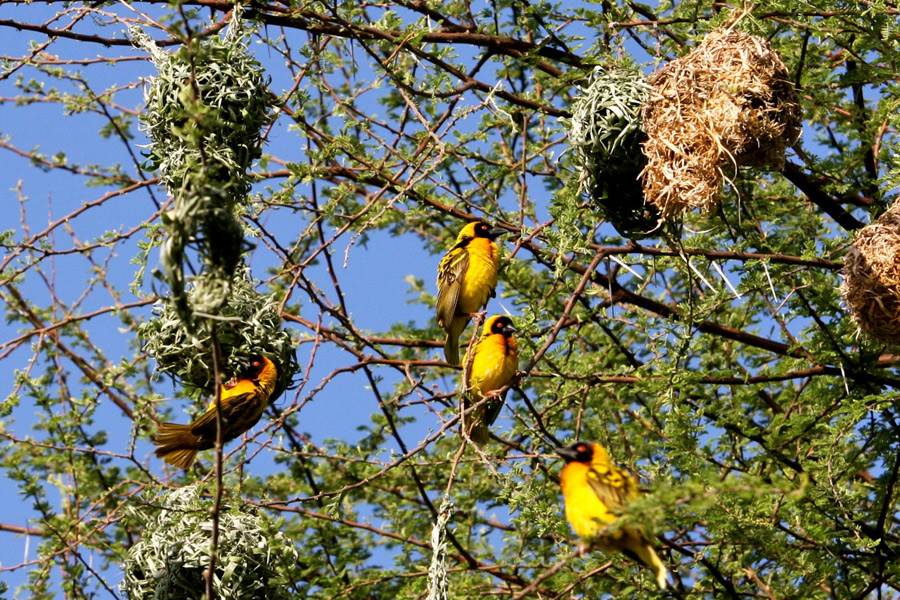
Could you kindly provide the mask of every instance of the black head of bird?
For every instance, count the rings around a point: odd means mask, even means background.
[[[490,334],[500,334],[505,336],[503,337],[509,337],[516,333],[517,331],[509,317],[501,316],[494,320],[490,325]]]
[[[590,464],[593,458],[593,445],[582,442],[578,442],[569,447],[563,448],[558,448],[554,451],[567,462],[565,463],[576,462],[586,464]]]
[[[485,238],[494,241],[500,236],[509,233],[504,229],[490,226],[481,222],[468,224],[470,225],[463,228],[461,234],[467,234],[471,237],[476,237]]]

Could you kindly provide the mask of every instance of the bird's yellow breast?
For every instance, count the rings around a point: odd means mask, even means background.
[[[487,238],[474,238],[467,244],[466,249],[469,255],[469,264],[462,281],[456,312],[465,314],[478,312],[483,308],[496,287],[498,279],[499,253],[497,246]]]
[[[500,334],[494,334],[480,340],[475,348],[469,383],[470,389],[477,395],[482,396],[492,391],[500,389],[509,383],[515,374],[518,367],[517,341],[512,338],[506,338]]]
[[[576,534],[583,539],[595,538],[600,531],[607,525],[615,521],[616,517],[600,499],[587,481],[589,467],[581,463],[571,461],[563,470],[561,474],[561,485],[564,497],[566,517]]]
[[[224,386],[221,391],[221,403],[228,404],[231,398],[257,397],[261,399],[259,410],[260,414],[265,407],[277,381],[277,370],[272,362],[264,357],[264,365],[256,380],[246,379],[238,380]],[[212,410],[216,405],[215,398],[209,403],[208,410]]]

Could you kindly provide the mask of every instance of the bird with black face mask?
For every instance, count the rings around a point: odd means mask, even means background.
[[[494,240],[507,231],[499,228],[492,228],[483,223],[473,222],[464,226],[458,235],[455,244],[442,259],[438,267],[437,323],[446,332],[445,357],[450,364],[456,365],[460,363],[459,350],[459,338],[472,316],[483,309],[494,294],[498,279],[499,263],[499,249]]]
[[[277,370],[273,362],[264,356],[251,356],[246,362],[238,375],[222,387],[220,402],[222,427],[222,441],[227,442],[246,432],[258,422],[275,387],[277,376]],[[173,466],[188,469],[194,462],[199,451],[214,448],[217,435],[217,402],[212,401],[205,412],[190,424],[160,423],[157,431],[152,440],[158,447],[154,454]]]
[[[481,335],[472,352],[472,364],[467,379],[467,393],[463,405],[465,410],[470,406],[469,395],[476,404],[474,409],[466,416],[467,432],[471,440],[481,446],[489,440],[489,427],[496,419],[505,401],[505,392],[483,401],[485,397],[498,391],[511,383],[518,369],[518,348],[517,341],[513,335],[516,331],[510,318],[506,316],[495,315],[486,320]]]
[[[643,528],[620,528],[609,534],[604,533],[604,529],[615,521],[628,503],[638,498],[639,492],[635,481],[629,473],[613,464],[606,449],[595,443],[578,442],[570,447],[556,449],[557,454],[567,462],[560,476],[565,505],[566,517],[576,534],[586,542],[588,548],[596,548],[606,552],[619,551],[644,566],[654,571],[657,584],[661,590],[666,588],[667,569],[658,556]]]

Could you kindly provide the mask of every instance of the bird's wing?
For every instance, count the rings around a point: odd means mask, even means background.
[[[587,481],[591,488],[608,510],[613,513],[621,513],[626,503],[636,497],[637,493],[636,484],[628,473],[614,466],[593,466],[588,470]]]
[[[239,396],[243,394],[256,394],[261,385],[251,380],[233,378],[222,386],[222,395],[221,400],[223,404],[227,404],[231,398]],[[217,405],[214,398],[208,405],[207,410],[211,410]]]
[[[249,390],[233,395],[223,397],[221,401],[223,425],[223,432],[227,432],[232,424],[242,419],[247,419],[248,415],[254,413],[254,408],[247,405],[255,403],[258,398],[258,390]],[[216,412],[214,401],[207,410],[190,425],[191,432],[198,437],[215,439],[216,433]],[[252,427],[256,421],[247,425],[247,428]]]
[[[441,261],[438,268],[438,285],[437,318],[438,323],[444,330],[449,330],[450,324],[456,312],[463,279],[469,264],[469,254],[463,243],[454,246]]]

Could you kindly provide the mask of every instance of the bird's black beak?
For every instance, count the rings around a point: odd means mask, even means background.
[[[504,326],[503,326],[501,330],[504,335],[509,336],[510,336],[518,331],[517,330],[512,324],[508,324]]]
[[[500,236],[509,233],[507,230],[500,228],[496,227],[489,230],[485,236],[489,239],[494,240]]]
[[[578,452],[572,448],[556,448],[555,452],[568,463],[570,462],[574,462],[578,460]]]

